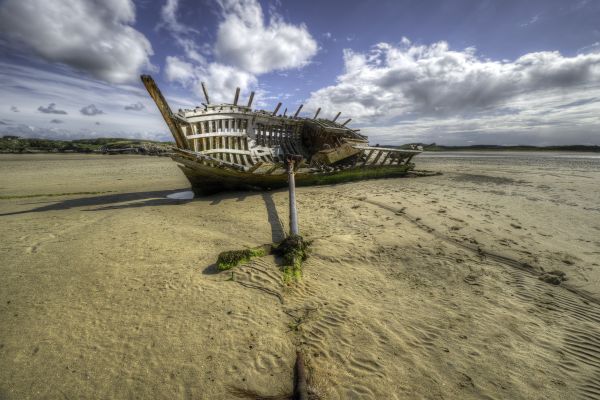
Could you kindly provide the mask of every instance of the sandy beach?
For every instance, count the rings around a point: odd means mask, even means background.
[[[551,399],[600,398],[600,156],[592,154],[516,153],[421,154],[415,160],[418,169],[444,172],[437,176],[367,181],[297,189],[300,231],[314,243],[300,283],[286,286],[273,256],[255,259],[247,265],[220,274],[214,266],[218,253],[282,240],[287,224],[287,192],[235,192],[194,199],[186,198],[187,180],[170,158],[134,156],[62,155],[0,155],[0,399],[231,399],[237,389],[273,396],[290,393],[297,348],[305,355],[312,388],[323,399]],[[567,279],[558,286],[541,279],[564,273]]]

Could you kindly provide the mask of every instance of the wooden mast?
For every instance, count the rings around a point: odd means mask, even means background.
[[[233,104],[236,106],[237,106],[240,92],[240,88],[238,87],[237,86],[236,91]]]
[[[175,140],[177,147],[188,150],[190,149],[189,145],[180,127],[173,120],[173,114],[166,100],[153,79],[150,75],[141,75],[141,79],[144,85],[157,106],[171,133]]]
[[[294,115],[293,119],[294,118],[296,118],[300,112],[303,107],[303,105],[301,104]]]
[[[210,104],[210,102],[207,90],[204,82],[201,82],[201,84],[203,91],[207,104]]]

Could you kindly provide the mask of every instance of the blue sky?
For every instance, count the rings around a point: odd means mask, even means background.
[[[291,111],[304,103],[303,114],[310,117],[321,106],[321,116],[331,118],[339,111],[375,143],[437,142],[443,144],[600,144],[600,0],[552,1],[352,1],[160,0],[87,0],[1,0],[0,13],[0,133],[34,137],[73,138],[112,136],[170,139],[165,125],[138,79],[141,73],[151,73],[175,110],[202,103],[199,82],[206,81],[212,101],[232,101],[236,86],[242,87],[242,100],[253,90],[257,92],[255,106],[271,111],[280,100]]]

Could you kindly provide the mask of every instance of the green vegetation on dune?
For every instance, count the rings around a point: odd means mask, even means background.
[[[144,140],[117,138],[100,138],[71,140],[71,141],[47,139],[27,138],[19,138],[8,136],[0,138],[0,153],[58,153],[62,152],[83,153],[97,153],[127,150],[131,152],[144,153],[159,153],[168,152],[173,143]]]

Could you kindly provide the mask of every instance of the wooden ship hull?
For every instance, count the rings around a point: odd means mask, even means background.
[[[202,106],[173,113],[153,79],[147,75],[142,75],[141,79],[156,104],[175,140],[176,145],[171,156],[189,180],[195,195],[204,195],[226,190],[249,189],[269,189],[285,186],[287,182],[286,155],[302,155],[303,162],[296,169],[296,185],[326,184],[366,179],[401,176],[414,167],[410,160],[421,151],[369,146],[365,136],[346,126],[350,120],[341,124],[336,122],[340,114],[331,120],[318,119],[320,108],[312,119],[298,117],[301,105],[293,116],[287,116],[287,109],[279,116],[280,102],[273,112],[251,110],[253,91],[246,106],[238,104],[239,87],[232,104],[211,104],[204,83],[202,85],[206,99]]]

